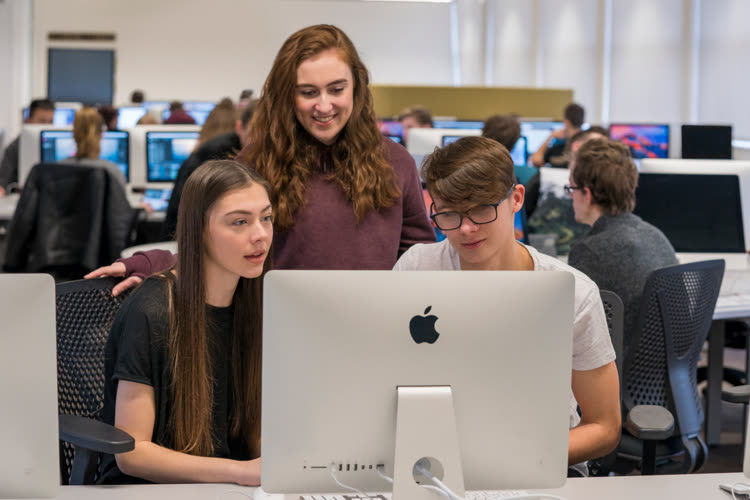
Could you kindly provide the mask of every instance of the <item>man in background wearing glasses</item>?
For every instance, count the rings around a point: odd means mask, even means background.
[[[591,226],[590,230],[572,246],[568,258],[568,264],[589,276],[601,289],[613,291],[622,299],[624,306],[624,342],[626,351],[637,321],[641,297],[647,278],[654,270],[678,263],[674,249],[664,234],[657,228],[633,214],[638,172],[626,145],[603,138],[589,140],[580,147],[571,160],[569,174],[569,185],[565,186],[565,192],[572,198],[576,221]]]
[[[508,150],[496,141],[481,137],[465,137],[436,151],[426,158],[420,173],[432,198],[431,218],[447,237],[440,243],[416,244],[404,253],[395,265],[393,270],[475,270],[564,271],[572,273],[575,279],[575,311],[573,329],[572,391],[570,395],[569,476],[588,475],[586,461],[606,455],[619,443],[621,424],[618,374],[614,362],[615,357],[598,288],[588,277],[553,257],[541,254],[533,248],[516,241],[514,230],[514,214],[523,207],[525,187],[514,183],[514,166]],[[507,332],[498,327],[498,335],[524,334],[522,332]],[[476,293],[492,293],[492,290],[477,290]],[[577,405],[581,410],[581,416],[576,411]],[[545,304],[539,304],[541,313]]]

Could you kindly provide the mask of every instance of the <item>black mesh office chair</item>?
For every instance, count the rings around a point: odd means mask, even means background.
[[[134,450],[134,439],[125,432],[100,422],[104,395],[104,349],[114,317],[126,294],[113,297],[111,293],[113,287],[120,280],[113,278],[91,279],[58,284],[56,290],[58,389],[58,400],[60,419],[60,456],[61,476],[63,484],[92,484],[96,477],[100,453],[121,453]]]
[[[653,272],[647,281],[641,301],[638,325],[632,339],[626,339],[621,391],[623,412],[629,412],[639,405],[654,405],[666,408],[674,415],[674,431],[668,434],[637,426],[628,417],[618,450],[615,472],[625,473],[640,465],[642,473],[684,473],[699,470],[705,462],[708,448],[700,436],[704,415],[701,399],[696,386],[697,361],[708,334],[724,271],[724,260],[715,260],[666,267]],[[662,435],[659,441],[643,441]]]
[[[620,380],[620,385],[622,385],[622,361],[624,321],[624,306],[622,301],[616,293],[604,290],[600,290],[600,294],[604,308],[605,315],[610,336],[616,356],[615,362]],[[605,456],[588,462],[590,476],[606,476],[613,468],[616,460],[617,450],[616,450]]]

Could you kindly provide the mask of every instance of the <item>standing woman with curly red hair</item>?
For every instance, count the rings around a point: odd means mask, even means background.
[[[254,167],[271,183],[277,217],[276,266],[284,268],[306,268],[391,269],[399,255],[415,243],[435,240],[427,218],[416,168],[410,155],[401,147],[383,136],[377,127],[368,73],[351,40],[338,28],[328,25],[317,25],[302,29],[289,37],[279,51],[267,79],[251,125],[249,145],[238,158]]]

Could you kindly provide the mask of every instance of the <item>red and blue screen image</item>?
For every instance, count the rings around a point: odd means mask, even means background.
[[[609,129],[611,138],[621,142],[628,146],[634,159],[653,158],[668,158],[669,148],[669,125],[642,125],[612,124]]]

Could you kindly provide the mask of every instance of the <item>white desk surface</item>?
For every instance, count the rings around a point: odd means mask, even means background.
[[[568,479],[565,485],[560,489],[540,491],[564,497],[568,500],[673,500],[731,500],[731,494],[719,489],[719,483],[749,482],[742,473],[726,473],[724,474],[696,474],[677,476],[638,476]],[[252,500],[256,489],[224,484],[191,484],[187,485],[134,485],[112,486],[61,486],[57,500],[238,500]],[[299,500],[299,495],[269,495],[264,497],[269,500]]]

